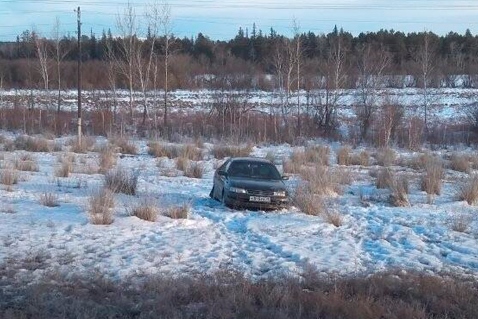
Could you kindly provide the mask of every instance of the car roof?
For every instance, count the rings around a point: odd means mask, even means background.
[[[234,157],[230,158],[230,160],[231,162],[240,161],[259,162],[262,163],[272,163],[268,159],[256,157]]]

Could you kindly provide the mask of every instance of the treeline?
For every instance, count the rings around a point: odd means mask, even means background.
[[[289,38],[271,29],[266,33],[253,26],[250,31],[241,29],[233,39],[226,41],[215,41],[200,33],[195,38],[178,38],[171,34],[154,36],[148,32],[144,37],[134,34],[127,36],[134,38],[134,45],[141,56],[142,64],[150,66],[147,76],[156,84],[151,89],[164,87],[167,80],[168,89],[220,88],[235,89],[306,89],[321,88],[319,79],[331,76],[331,66],[340,67],[340,88],[356,88],[358,80],[364,76],[364,65],[376,62],[383,66],[379,70],[370,68],[370,72],[389,78],[383,86],[394,87],[410,86],[415,87],[459,86],[472,87],[478,86],[476,76],[478,72],[478,38],[467,29],[464,35],[452,32],[442,37],[430,32],[406,33],[390,30],[364,33],[354,36],[346,31],[335,28],[328,34],[298,33]],[[76,87],[76,63],[78,56],[78,43],[75,37],[44,38],[32,31],[25,31],[13,42],[0,42],[0,87],[5,88],[58,88],[67,89]],[[133,58],[126,55],[126,37],[116,37],[108,30],[98,37],[92,33],[82,36],[83,88],[90,89],[132,88],[127,82],[133,79],[120,70],[119,62],[132,62]],[[118,69],[112,82],[110,68]],[[140,89],[140,81],[135,80],[133,85]],[[169,77],[162,76],[167,68]],[[166,55],[170,60],[164,63]]]

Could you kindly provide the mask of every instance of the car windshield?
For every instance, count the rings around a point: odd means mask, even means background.
[[[278,180],[282,178],[280,174],[275,166],[269,163],[258,162],[242,161],[235,161],[230,164],[228,171],[228,175],[232,177],[238,177],[258,179]]]

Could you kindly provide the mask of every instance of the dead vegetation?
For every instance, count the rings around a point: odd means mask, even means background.
[[[113,210],[114,206],[114,196],[113,192],[109,189],[105,188],[101,188],[90,196],[88,202],[88,212],[89,218],[91,223],[95,225],[108,225],[112,224],[114,220],[113,216],[114,214]]]
[[[109,171],[105,174],[105,186],[110,190],[115,193],[123,193],[129,195],[135,195],[137,187],[138,179],[138,175],[136,172],[127,170],[124,168],[120,167]]]

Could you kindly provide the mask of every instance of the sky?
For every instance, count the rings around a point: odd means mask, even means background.
[[[478,1],[444,0],[286,0],[168,0],[171,9],[172,31],[177,37],[194,37],[200,32],[214,40],[223,40],[232,39],[241,28],[250,32],[255,22],[257,28],[268,34],[271,28],[282,34],[289,36],[293,34],[294,21],[300,32],[328,33],[336,26],[356,35],[362,32],[373,32],[383,29],[408,32],[431,31],[440,35],[453,31],[463,35],[468,28],[474,34],[478,34]],[[128,0],[102,1],[98,0],[0,0],[0,41],[12,41],[25,30],[34,30],[46,37],[52,37],[54,27],[58,20],[60,33],[64,35],[76,36],[77,20],[76,8],[81,7],[82,34],[93,34],[100,36],[104,30],[111,29],[113,34],[117,34],[117,24],[118,16],[124,15]],[[129,0],[135,12],[144,34],[145,26],[145,16],[151,6],[157,0]]]

